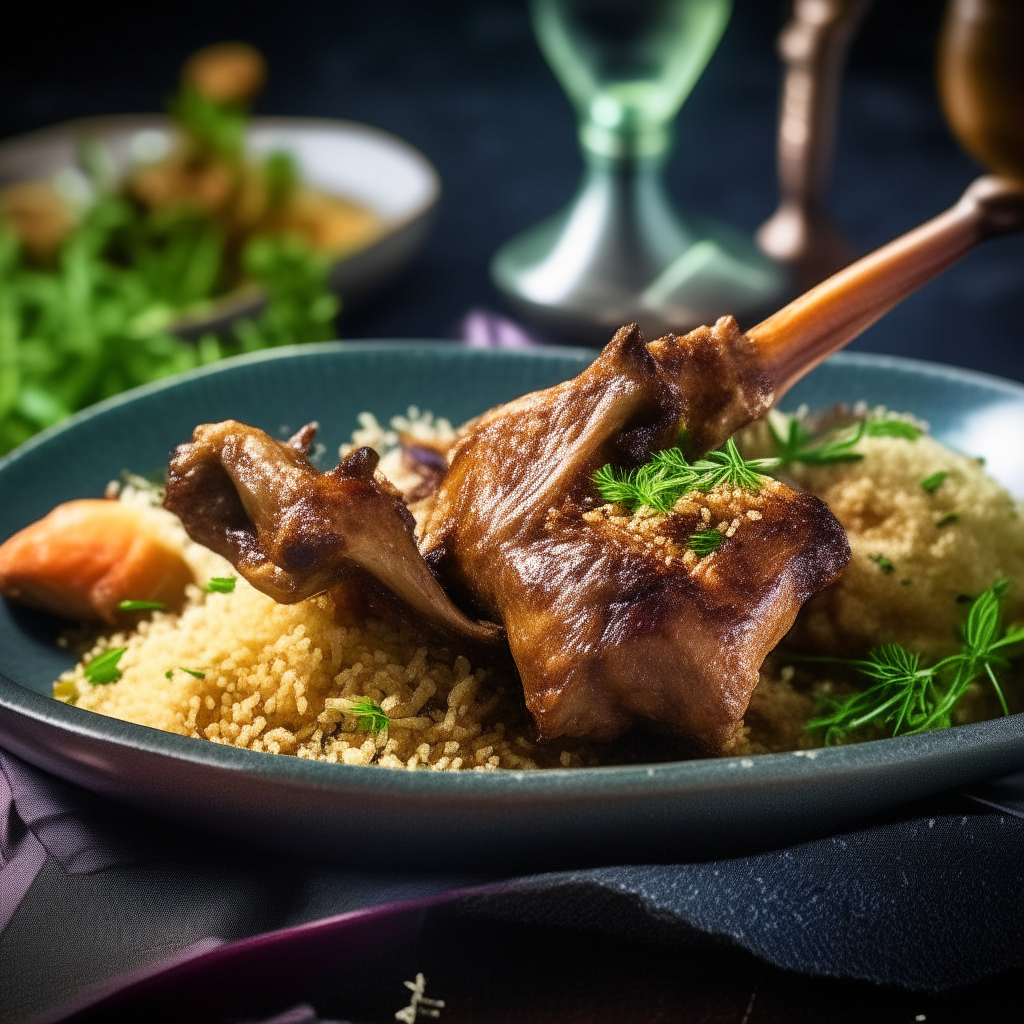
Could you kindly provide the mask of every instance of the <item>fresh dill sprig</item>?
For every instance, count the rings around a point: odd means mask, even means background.
[[[758,491],[765,476],[782,467],[796,463],[819,465],[858,461],[864,456],[853,450],[864,436],[889,436],[914,440],[922,434],[921,428],[901,420],[882,418],[865,419],[814,436],[808,431],[801,417],[772,410],[767,420],[775,454],[769,458],[744,460],[732,439],[700,460],[690,463],[683,453],[683,433],[677,446],[654,454],[646,464],[629,471],[621,471],[608,464],[597,471],[593,479],[598,492],[605,501],[634,509],[645,506],[666,514],[682,495],[690,491],[707,491],[723,484],[744,490]]]
[[[883,573],[890,574],[894,571],[894,563],[888,558],[881,554],[873,554],[868,556],[870,560],[876,564]]]
[[[204,591],[210,593],[233,593],[236,583],[236,577],[212,577],[209,581],[203,588]]]
[[[915,440],[923,433],[920,427],[902,420],[877,417],[831,429],[819,435],[812,435],[807,429],[801,417],[773,410],[768,413],[767,421],[776,456],[782,466],[798,463],[810,465],[821,465],[859,461],[864,455],[854,450],[863,437],[894,437]]]
[[[378,702],[366,697],[348,698],[342,709],[345,713],[355,719],[355,726],[358,731],[368,732],[376,738],[382,734],[386,734],[391,720]]]
[[[948,476],[948,472],[940,470],[921,480],[920,483],[921,488],[927,493],[932,494],[937,490]]]
[[[808,730],[825,730],[825,744],[844,741],[850,734],[873,722],[886,727],[892,736],[950,727],[953,711],[971,683],[983,676],[991,683],[1005,715],[1009,711],[996,671],[1009,667],[1008,648],[1024,642],[1024,626],[1005,631],[1001,637],[1001,604],[1010,584],[1001,580],[973,601],[964,627],[961,651],[942,660],[930,667],[920,667],[920,655],[908,651],[899,644],[889,644],[872,650],[866,659],[854,660],[810,657],[802,660],[843,665],[853,669],[874,682],[867,690],[835,702],[829,712],[807,722]]]
[[[809,720],[807,730],[825,729],[825,744],[830,745],[871,722],[877,720],[889,726],[892,735],[898,735],[901,731],[914,732],[922,716],[926,717],[937,701],[934,670],[919,668],[920,658],[896,643],[873,649],[864,660],[834,660],[855,669],[875,683],[867,690],[837,703],[832,713]]]
[[[721,544],[724,538],[722,533],[714,529],[701,529],[691,535],[688,541],[689,547],[698,557],[702,558],[714,552]]]
[[[85,677],[93,685],[104,685],[116,682],[121,678],[123,673],[117,666],[120,659],[127,649],[125,646],[108,650],[91,660],[84,668]]]
[[[166,605],[161,602],[149,600],[141,600],[127,599],[119,602],[118,607],[120,611],[130,612],[139,611],[161,611],[166,610]]]
[[[705,492],[722,485],[755,492],[762,486],[766,471],[777,467],[778,459],[744,460],[731,437],[723,446],[692,463],[687,460],[682,450],[676,447],[656,453],[648,463],[634,470],[623,472],[607,464],[595,473],[594,482],[604,501],[634,507],[646,506],[666,514],[681,496],[691,491]]]

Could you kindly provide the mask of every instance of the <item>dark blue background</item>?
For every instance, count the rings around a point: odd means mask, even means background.
[[[340,328],[345,337],[452,336],[464,311],[473,306],[502,307],[486,273],[489,258],[502,241],[568,201],[580,172],[572,111],[534,44],[522,0],[378,0],[368,3],[291,0],[275,4],[185,2],[134,6],[25,4],[5,13],[0,78],[0,138],[83,114],[159,109],[183,59],[198,45],[224,38],[244,38],[261,47],[269,58],[271,82],[259,105],[260,112],[348,117],[374,123],[409,139],[436,162],[445,184],[443,204],[431,243],[414,270],[371,307],[345,315]],[[934,48],[942,4],[934,0],[875,4],[852,51],[844,92],[832,206],[834,216],[859,251],[866,251],[949,205],[978,169],[958,148],[942,121],[934,91]],[[720,48],[678,119],[678,147],[670,172],[671,190],[682,204],[752,231],[775,207],[774,131],[779,72],[773,48],[787,5],[759,0],[740,0]],[[935,359],[1024,379],[1024,334],[1019,307],[1024,296],[1024,237],[988,243],[870,330],[852,347]]]

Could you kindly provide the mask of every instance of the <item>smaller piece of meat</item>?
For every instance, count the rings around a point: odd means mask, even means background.
[[[323,473],[314,468],[301,450],[313,440],[307,427],[288,443],[279,442],[257,428],[230,420],[196,427],[192,441],[178,446],[170,463],[164,506],[179,516],[192,538],[228,558],[248,582],[280,603],[295,603],[353,579],[353,569],[367,573],[432,625],[484,644],[497,640],[500,631],[492,624],[472,622],[455,606],[441,588],[417,550],[413,519],[399,493],[376,470],[379,456],[371,447],[351,452],[336,469]]]
[[[193,581],[192,573],[180,553],[162,541],[140,510],[113,500],[82,499],[58,505],[49,514],[15,534],[0,546],[0,593],[15,601],[76,620],[116,623],[120,617],[118,605],[123,600],[157,601],[173,608],[182,605],[186,585]]]

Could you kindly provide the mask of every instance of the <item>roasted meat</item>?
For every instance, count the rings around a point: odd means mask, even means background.
[[[448,598],[420,556],[414,537],[414,521],[399,493],[376,471],[378,456],[372,448],[358,448],[330,473],[315,470],[304,453],[313,435],[307,427],[288,443],[279,442],[262,431],[231,420],[197,427],[190,442],[177,446],[169,467],[164,505],[180,517],[192,538],[228,558],[247,581],[282,604],[300,601],[366,573],[431,624],[474,641],[493,642],[499,634],[494,625],[472,623]]]
[[[475,638],[495,635],[494,628],[470,621],[470,615],[503,626],[541,739],[567,736],[613,739],[640,718],[662,723],[715,751],[725,750],[738,731],[763,658],[791,626],[802,603],[835,579],[850,557],[844,532],[822,501],[767,479],[755,491],[726,487],[686,494],[667,515],[602,505],[592,480],[604,464],[633,468],[677,441],[684,426],[691,453],[702,453],[769,408],[774,395],[734,320],[725,317],[712,327],[646,344],[636,324],[621,329],[595,362],[577,378],[494,409],[473,422],[436,467],[439,481],[417,550],[410,515],[398,494],[374,470],[378,459],[371,449],[356,450],[329,474],[316,471],[301,452],[308,436],[289,446],[233,421],[199,427],[172,459],[166,502],[196,539],[228,557],[253,585],[281,601],[294,601],[329,588],[356,565],[437,624]],[[690,538],[699,529],[719,530],[716,549],[699,557]]]
[[[674,443],[683,425],[700,447],[719,442],[771,400],[742,362],[742,337],[731,318],[685,337],[661,339],[647,347],[636,325],[621,329],[593,365],[572,381],[522,398],[485,414],[449,454],[450,468],[441,485],[419,547],[459,605],[503,624],[540,737],[575,736],[613,739],[640,717],[664,723],[715,750],[724,750],[739,728],[763,658],[791,626],[802,603],[835,579],[850,558],[845,533],[821,500],[768,480],[755,493],[727,488],[686,495],[669,515],[638,515],[601,505],[591,479],[606,462],[627,467]],[[696,529],[719,527],[724,539],[714,552],[700,559],[687,542]],[[699,373],[687,374],[688,356],[695,353]]]

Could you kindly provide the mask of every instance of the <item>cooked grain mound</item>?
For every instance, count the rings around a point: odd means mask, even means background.
[[[82,665],[62,677],[63,691],[81,707],[156,728],[239,747],[333,762],[442,770],[540,767],[545,764],[582,763],[577,755],[538,748],[529,741],[530,725],[513,692],[484,669],[473,670],[466,657],[432,647],[382,621],[345,622],[328,594],[294,605],[280,605],[239,579],[233,594],[207,593],[191,587],[188,606],[180,616],[158,612],[131,634],[116,634],[98,643],[91,656],[113,647],[127,647],[119,663],[124,675],[117,683],[95,687],[86,680]],[[367,697],[380,703],[391,719],[389,733],[377,739],[360,730],[344,708],[353,697]]]
[[[292,605],[280,605],[238,578],[233,593],[206,593],[198,586],[190,587],[182,614],[156,612],[133,631],[102,637],[78,666],[55,685],[55,695],[90,710],[167,731],[240,747],[327,761],[439,770],[517,768],[581,765],[584,746],[539,748],[516,681],[502,678],[495,671],[475,668],[458,652],[429,645],[409,631],[379,620],[355,620],[326,595]],[[128,487],[120,499],[142,506],[168,540],[181,548],[198,581],[235,574],[228,562],[190,540],[176,517],[156,506],[144,491]],[[380,703],[391,719],[388,735],[375,738],[357,730],[355,719],[344,711],[349,698],[367,697]],[[118,664],[124,675],[117,683],[94,686],[85,677],[84,664],[107,649],[127,647]]]
[[[232,594],[206,594],[194,587],[182,615],[159,612],[132,633],[105,638],[91,650],[92,656],[112,647],[128,647],[120,661],[121,681],[104,686],[90,685],[81,666],[61,678],[61,689],[82,708],[160,729],[259,751],[348,764],[377,764],[395,768],[460,769],[535,768],[545,764],[582,763],[579,756],[541,749],[529,741],[530,727],[513,691],[482,668],[474,672],[465,656],[424,645],[422,640],[381,622],[344,623],[329,594],[293,605],[278,604],[240,580]],[[379,702],[391,719],[388,736],[376,738],[358,730],[344,708],[351,697],[368,697]]]
[[[1012,581],[1005,605],[1006,621],[1024,621],[1024,521],[1020,507],[1002,486],[988,476],[976,460],[952,451],[926,435],[913,441],[887,437],[865,438],[857,448],[865,455],[861,462],[821,467],[793,467],[792,480],[823,498],[847,531],[853,558],[839,581],[805,606],[791,640],[818,650],[857,656],[878,643],[898,642],[930,661],[958,651],[966,603],[1002,578]],[[949,474],[930,492],[920,484],[939,472]]]

